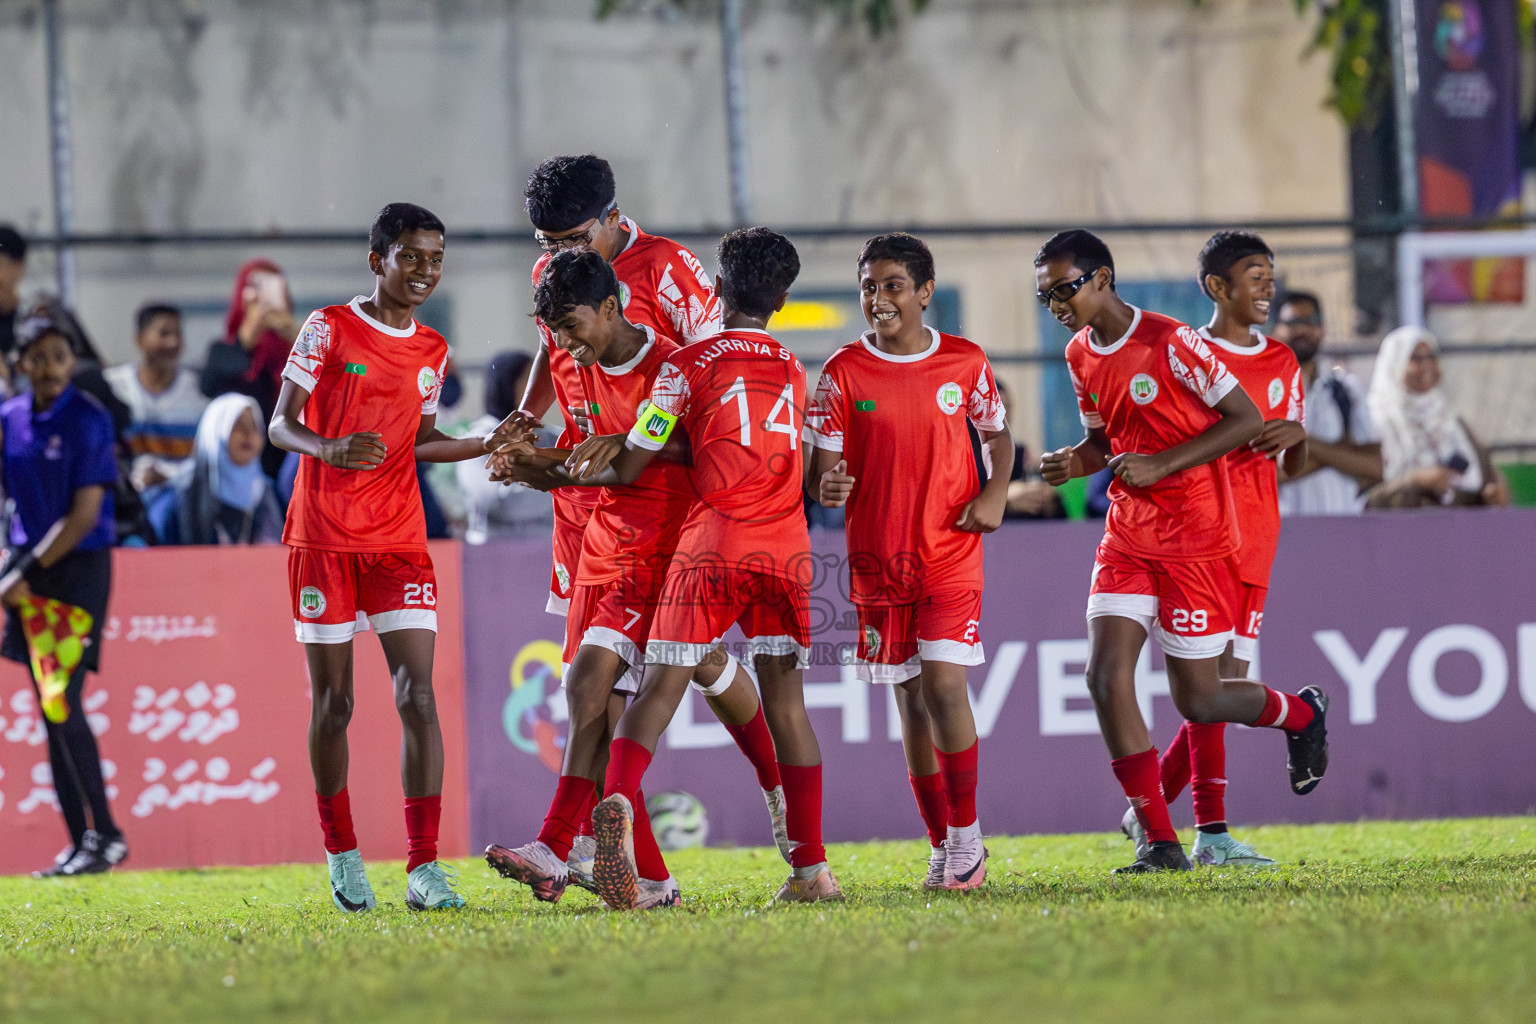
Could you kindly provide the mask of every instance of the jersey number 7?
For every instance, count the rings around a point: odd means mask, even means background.
[[[766,431],[782,433],[787,436],[789,449],[794,449],[799,434],[793,422],[793,385],[787,382],[761,427]],[[735,398],[740,424],[740,442],[743,447],[751,447],[751,423],[746,385],[743,377],[738,376],[732,385],[721,397],[720,402],[723,406]],[[777,422],[781,411],[785,416],[785,422]]]

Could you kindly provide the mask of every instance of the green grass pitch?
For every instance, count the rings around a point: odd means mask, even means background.
[[[0,1019],[20,1021],[324,1021],[387,1022],[566,1021],[952,1021],[1449,1022],[1536,1020],[1536,817],[1245,829],[1238,834],[1285,865],[1270,871],[1201,871],[1178,877],[1110,878],[1107,870],[1128,860],[1129,843],[1107,834],[990,839],[990,880],[980,893],[928,895],[919,889],[926,850],[921,842],[834,845],[831,858],[849,899],[846,905],[772,908],[766,905],[787,871],[770,850],[701,850],[671,855],[685,897],[682,910],[614,915],[574,887],[557,906],[543,905],[475,860],[458,864],[466,911],[417,914],[405,909],[401,864],[369,865],[382,905],[370,915],[344,916],[330,902],[323,865],[119,874],[67,881],[0,878]]]

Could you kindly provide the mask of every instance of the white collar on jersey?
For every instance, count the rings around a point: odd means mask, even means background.
[[[1264,351],[1268,343],[1268,337],[1258,328],[1253,326],[1249,328],[1250,335],[1257,338],[1257,344],[1249,346],[1240,346],[1220,337],[1214,336],[1206,325],[1198,328],[1197,333],[1205,340],[1231,353],[1242,356],[1254,356]]]
[[[1107,346],[1100,346],[1093,343],[1091,329],[1089,336],[1089,350],[1096,355],[1109,355],[1116,351],[1135,333],[1142,317],[1142,310],[1132,304],[1133,318],[1126,332],[1112,344]]]
[[[873,344],[874,330],[866,331],[860,337],[860,341],[864,348],[872,354],[881,359],[896,363],[910,363],[920,361],[932,355],[938,350],[940,343],[940,336],[936,329],[930,326],[925,326],[932,339],[930,345],[922,352],[905,355],[895,355],[881,351]]]
[[[605,374],[612,376],[622,376],[635,369],[651,350],[654,346],[656,338],[654,330],[645,324],[633,324],[645,332],[647,339],[645,343],[632,358],[623,364],[613,367],[606,366],[599,362],[593,364]]]
[[[376,320],[365,313],[361,307],[361,303],[369,300],[368,296],[356,296],[349,304],[349,308],[361,319],[370,326],[380,332],[392,337],[402,338],[411,337],[416,333],[417,325],[413,318],[409,329],[399,329],[390,327]]]
[[[639,226],[631,219],[626,216],[621,215],[620,224],[628,229],[628,239],[620,253],[626,252],[636,241],[640,232]]]

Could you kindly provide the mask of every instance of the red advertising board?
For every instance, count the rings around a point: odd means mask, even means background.
[[[85,706],[101,748],[115,815],[131,846],[130,867],[151,868],[318,861],[324,858],[306,747],[310,694],[303,650],[294,637],[287,586],[286,547],[124,549],[114,552],[114,585],[100,672],[87,685]],[[25,667],[0,661],[0,874],[45,867],[68,841],[51,784],[44,730]],[[406,848],[399,769],[400,729],[385,661],[375,637],[365,634],[355,642],[355,709],[350,728],[350,791],[359,844],[366,858],[404,859]],[[445,856],[463,856],[467,839],[460,552],[456,542],[432,546],[440,598],[434,683],[447,758],[440,848]]]

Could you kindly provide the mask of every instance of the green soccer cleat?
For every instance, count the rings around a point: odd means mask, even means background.
[[[1276,866],[1276,860],[1257,853],[1254,849],[1227,833],[1212,834],[1197,832],[1191,858],[1196,865],[1211,867],[1254,867],[1263,868]]]
[[[438,860],[420,865],[409,873],[406,901],[408,908],[415,910],[459,909],[466,905],[465,898],[453,889],[456,871]]]
[[[327,853],[326,857],[329,871],[333,901],[345,913],[359,913],[376,907],[376,898],[367,878],[359,850],[355,849],[338,854]]]

